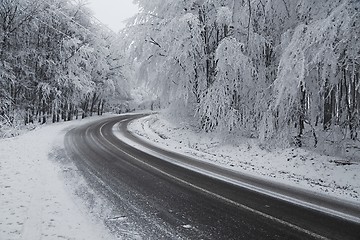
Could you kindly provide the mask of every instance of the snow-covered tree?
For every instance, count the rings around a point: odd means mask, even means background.
[[[240,132],[245,135],[259,137],[264,141],[302,144],[304,134],[310,132],[316,145],[319,133],[336,129],[349,130],[349,137],[356,140],[359,126],[359,48],[358,40],[359,32],[359,1],[353,0],[320,1],[314,0],[244,0],[240,1],[228,0],[215,0],[153,1],[137,0],[141,10],[123,33],[127,60],[133,63],[136,78],[140,85],[148,87],[162,100],[162,106],[177,105],[176,112],[183,106],[198,120],[200,126],[209,131],[217,128]]]
[[[345,1],[321,3],[317,0],[311,3],[300,1],[299,6],[299,17],[303,22],[294,28],[293,33],[284,32],[284,49],[280,61],[276,80],[274,84],[274,94],[275,98],[271,106],[272,114],[269,114],[273,126],[272,131],[267,132],[272,136],[277,136],[282,131],[286,131],[286,135],[300,138],[304,130],[304,124],[310,125],[312,129],[317,126],[321,126],[326,130],[335,125],[350,129],[350,138],[355,139],[357,129],[359,125],[359,91],[358,84],[359,65],[358,60],[360,53],[359,45],[356,41],[359,35],[359,18],[358,13],[359,1]],[[305,10],[313,8],[317,9],[313,15]]]
[[[129,90],[124,88],[120,91],[119,84],[126,85],[121,73],[121,56],[116,55],[118,46],[116,36],[95,22],[89,10],[82,4],[76,4],[72,1],[66,0],[27,1],[23,0],[3,0],[0,5],[0,117],[2,122],[13,124],[15,120],[20,119],[26,123],[36,121],[46,122],[51,116],[54,121],[71,119],[81,108],[85,113],[103,109],[106,99],[114,99],[116,94],[120,98]]]
[[[217,49],[215,57],[216,63],[216,70],[215,81],[207,90],[204,97],[201,102],[201,113],[203,121],[203,127],[206,129],[212,129],[218,126],[231,130],[241,126],[244,131],[252,129],[253,125],[248,123],[252,121],[249,117],[251,116],[250,112],[254,110],[254,99],[252,93],[253,81],[255,73],[250,59],[244,55],[243,44],[239,43],[235,38],[229,37],[222,40]]]

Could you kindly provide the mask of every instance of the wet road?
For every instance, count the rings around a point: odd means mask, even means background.
[[[143,115],[129,115],[107,118],[75,128],[68,132],[65,138],[66,151],[91,187],[108,200],[112,208],[117,210],[119,214],[109,226],[114,231],[121,231],[127,228],[137,233],[133,235],[119,235],[127,238],[138,237],[144,239],[360,239],[360,223],[346,219],[360,217],[359,206],[352,206],[318,196],[314,196],[302,191],[245,176],[179,155],[157,148],[138,139],[127,132],[126,127],[129,121]],[[317,204],[323,208],[343,213],[342,218],[313,209]],[[120,137],[127,140],[123,141],[114,135],[114,129]],[[300,199],[295,203],[291,203],[288,199]],[[142,146],[139,150],[131,145]],[[192,171],[191,169],[205,169],[201,171]],[[286,200],[280,199],[287,195]],[[221,180],[225,178],[232,182]]]

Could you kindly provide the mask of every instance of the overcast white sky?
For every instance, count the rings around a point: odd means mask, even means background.
[[[131,17],[138,12],[137,6],[133,4],[133,0],[87,0],[88,4],[88,7],[92,9],[95,15],[98,19],[109,27],[116,32],[117,32],[126,25],[122,22]]]

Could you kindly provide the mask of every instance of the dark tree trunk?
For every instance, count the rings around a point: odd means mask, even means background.
[[[74,107],[72,103],[71,102],[69,106],[68,119],[66,120],[70,121],[73,120],[73,115]]]
[[[102,115],[101,110],[101,108],[103,100],[101,100],[98,102],[98,106],[97,113],[99,116]]]
[[[323,123],[323,128],[324,130],[328,130],[331,125],[332,119],[333,106],[332,105],[333,101],[332,100],[332,93],[334,90],[330,88],[328,81],[327,81],[325,85],[324,104]]]

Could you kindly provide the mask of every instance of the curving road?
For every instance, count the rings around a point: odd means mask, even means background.
[[[353,239],[360,240],[360,207],[319,196],[246,176],[173,153],[160,149],[133,136],[127,130],[127,124],[132,120],[145,115],[125,115],[107,118],[72,129],[65,135],[65,150],[94,191],[101,195],[107,202],[107,207],[111,210],[114,217],[105,222],[114,233],[123,238],[160,239]]]

